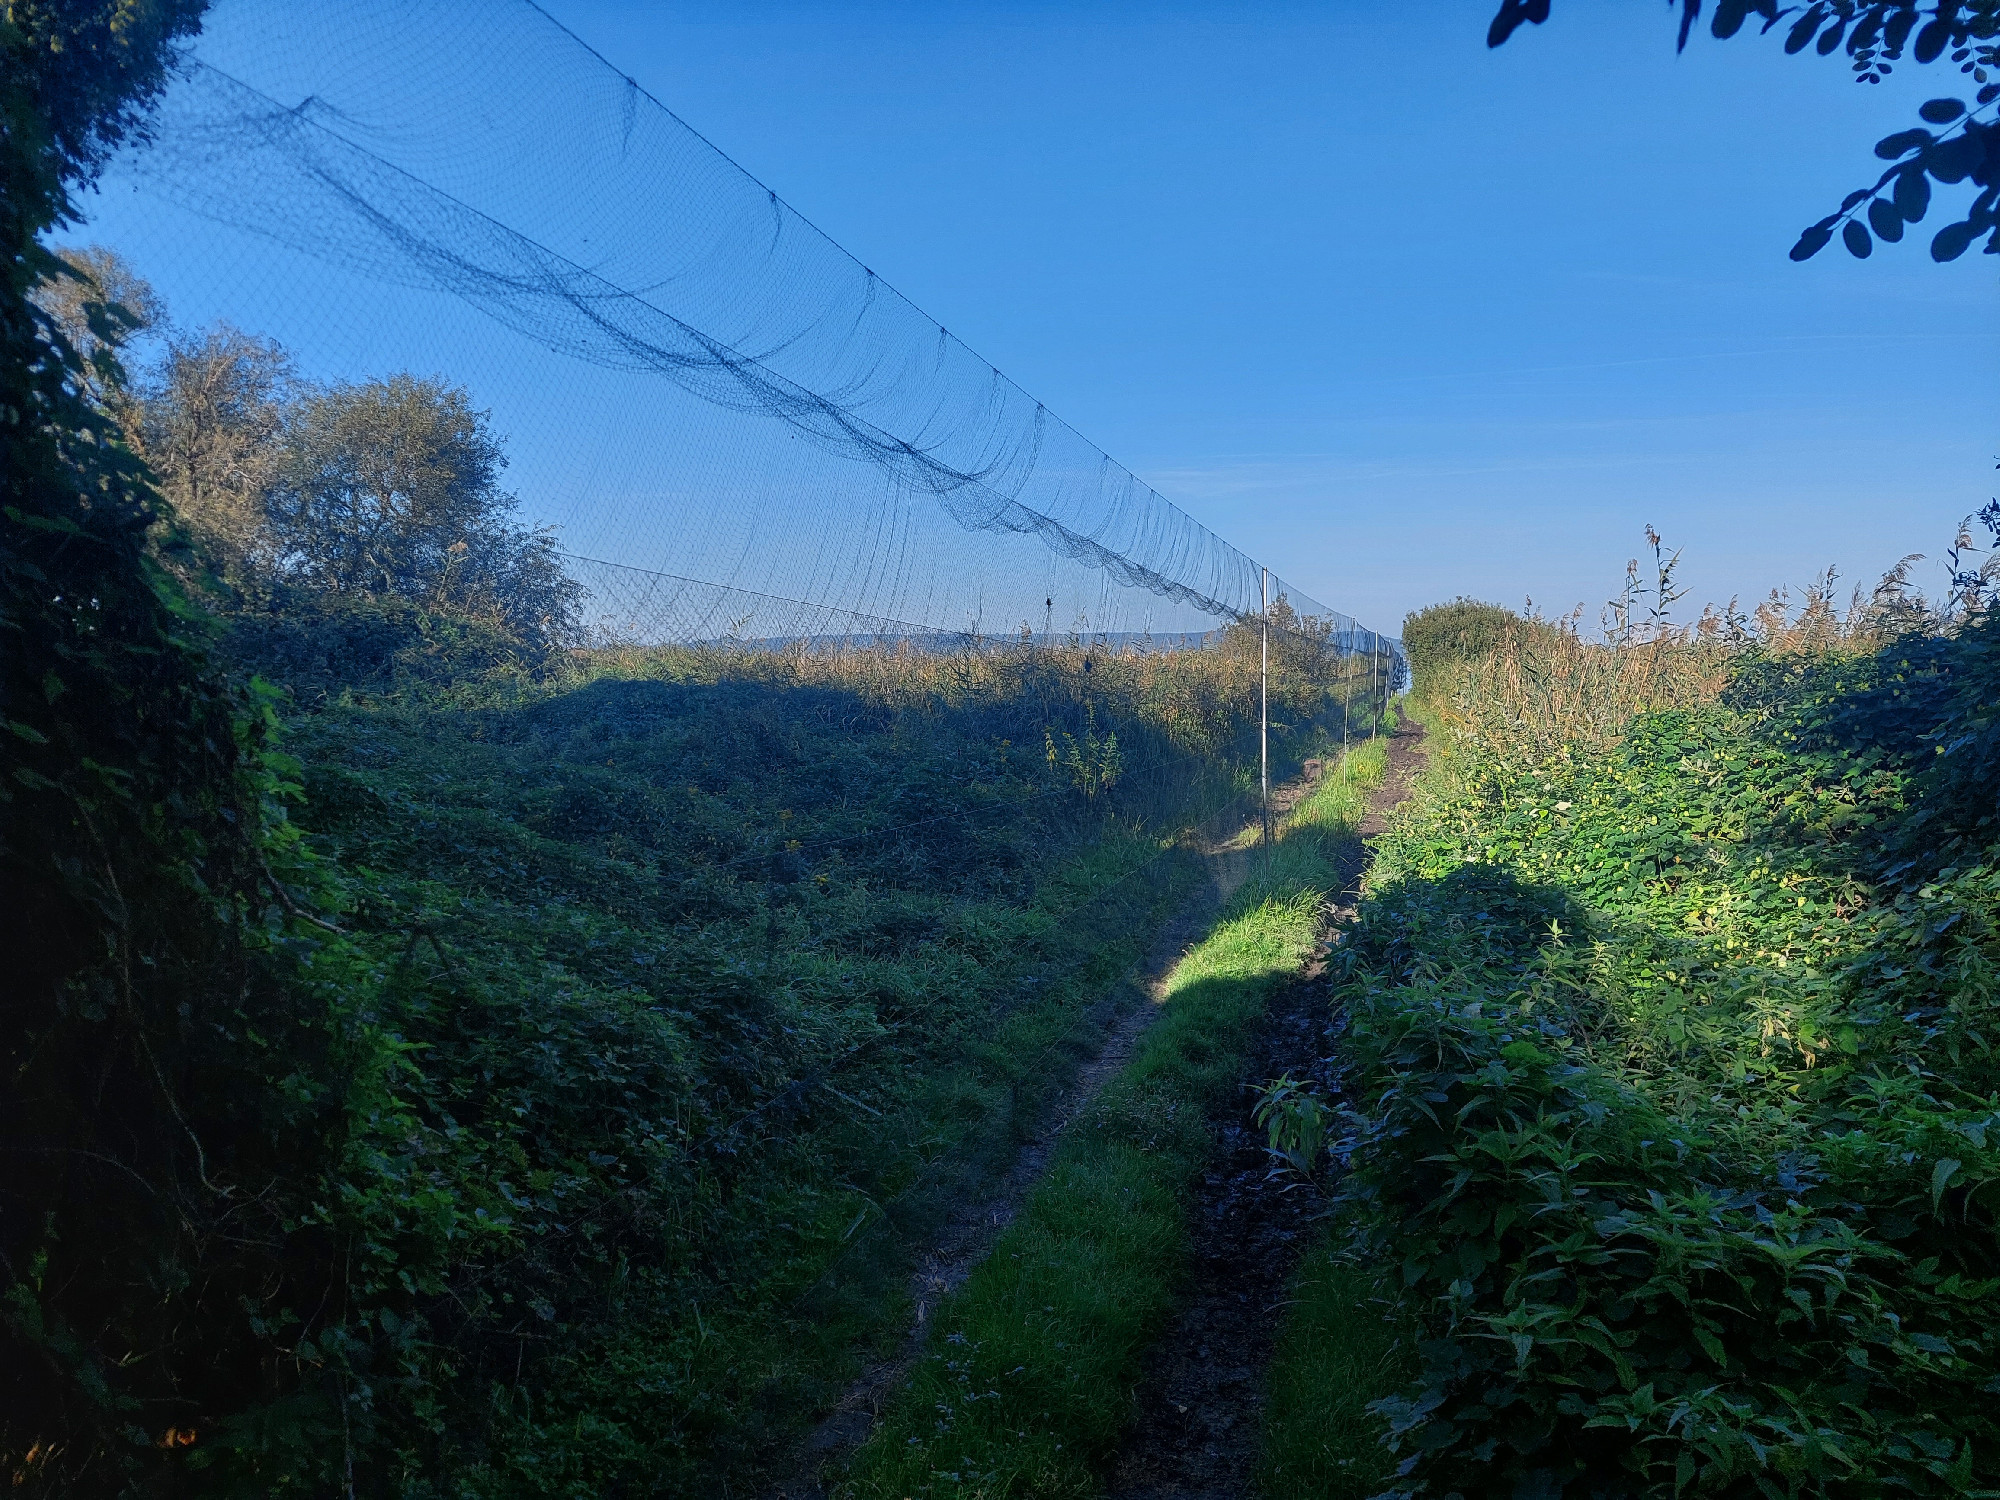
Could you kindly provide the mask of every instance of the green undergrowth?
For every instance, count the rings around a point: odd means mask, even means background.
[[[393,1489],[470,1494],[698,1493],[757,1480],[904,1325],[910,1260],[956,1203],[985,1190],[1119,1013],[1144,999],[1126,976],[1202,872],[1181,832],[1249,790],[1244,725],[1221,716],[1201,664],[1048,652],[956,659],[860,652],[839,662],[743,653],[619,653],[563,682],[510,682],[331,705],[296,728],[310,843],[339,889],[348,956],[374,966],[343,1004],[387,1053],[325,1227],[368,1223],[379,1251],[346,1294],[380,1306],[404,1353],[361,1414],[371,1467]],[[1302,713],[1277,736],[1280,766],[1325,744],[1323,724]]]
[[[1340,846],[1365,808],[1366,788],[1381,779],[1382,746],[1361,747],[1300,803],[1269,859],[1238,891],[1210,933],[1173,969],[1159,1018],[1144,1034],[1136,1054],[1064,1138],[1046,1175],[989,1255],[935,1318],[933,1342],[852,1467],[844,1493],[851,1497],[977,1497],[1089,1495],[1129,1419],[1144,1354],[1166,1326],[1187,1273],[1186,1194],[1213,1149],[1212,1115],[1233,1105],[1244,1076],[1245,1048],[1274,990],[1296,975],[1316,948],[1327,899],[1340,883]]]
[[[1350,748],[1332,764],[1287,818],[1287,834],[1294,836],[1303,830],[1348,831],[1358,827],[1368,814],[1370,794],[1383,782],[1387,766],[1387,739],[1375,738]]]
[[[433,1204],[454,1241],[417,1272],[440,1295],[416,1301],[442,1355],[418,1354],[412,1374],[438,1385],[426,1424],[402,1432],[404,1488],[448,1472],[466,1493],[599,1493],[622,1486],[691,1494],[775,1456],[801,1421],[830,1402],[902,1316],[907,1258],[956,1200],[986,1182],[1136,991],[1118,982],[1199,873],[1174,821],[1236,794],[1241,782],[1123,724],[1135,785],[1081,791],[1026,738],[1086,706],[979,695],[953,703],[792,686],[728,674],[603,679],[499,702],[366,704],[316,715],[297,734],[316,848],[349,875],[349,922],[386,970],[369,1018],[408,1049],[409,1064],[389,1081],[392,1139],[368,1144],[400,1183],[420,1161],[445,1194]],[[394,1187],[391,1232],[422,1202]]]
[[[19,1119],[37,1122],[51,1167],[10,1230],[8,1261],[33,1273],[9,1287],[0,1333],[21,1366],[60,1371],[44,1399],[0,1412],[0,1468],[24,1494],[65,1493],[63,1475],[106,1464],[166,1493],[495,1497],[758,1493],[867,1363],[901,1341],[913,1260],[957,1205],[986,1193],[1120,1012],[1145,1000],[1128,978],[1156,930],[1204,875],[1190,830],[1253,805],[1259,642],[1238,626],[1200,653],[1109,649],[1097,643],[977,643],[963,651],[689,648],[575,653],[558,673],[331,671],[339,692],[262,693],[241,732],[243,799],[216,814],[259,824],[225,898],[201,885],[228,872],[190,843],[176,871],[203,914],[160,929],[196,999],[168,1004],[146,958],[82,1012],[44,983],[45,1019],[17,1040]],[[1273,768],[1281,774],[1365,716],[1372,684],[1321,637],[1285,643],[1286,686],[1271,695]],[[139,1066],[134,1086],[84,1085],[114,1053]]]
[[[1991,1037],[2000,982],[1995,623],[1987,616],[1949,633],[1783,654],[1692,643],[1617,649],[1557,644],[1576,661],[1503,662],[1436,693],[1432,761],[1381,849],[1368,896],[1332,962],[1348,1099],[1338,1272],[1304,1290],[1274,1382],[1273,1493],[1366,1494],[1327,1467],[1386,1429],[1383,1486],[1400,1493],[1565,1496],[1994,1494],[2000,1487],[2000,1266],[1991,1185],[2000,1179],[2000,1080]],[[1370,1298],[1392,1303],[1421,1353],[1421,1369],[1369,1363],[1382,1326],[1354,1314]],[[1616,725],[1567,690],[1622,675],[1644,688]]]

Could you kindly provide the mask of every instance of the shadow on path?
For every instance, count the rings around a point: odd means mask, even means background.
[[[1267,1179],[1269,1164],[1246,1097],[1240,1096],[1214,1125],[1218,1149],[1190,1207],[1193,1281],[1174,1326],[1153,1353],[1147,1379],[1138,1393],[1138,1416],[1109,1478],[1110,1500],[1236,1500],[1253,1494],[1262,1423],[1264,1372],[1271,1358],[1288,1288],[1301,1253],[1311,1241],[1313,1197]],[[1273,1001],[1254,1047],[1245,1085],[1315,1066],[1329,1019],[1327,992],[1318,963]],[[1391,738],[1387,772],[1359,832],[1364,840],[1382,832],[1389,810],[1404,798],[1421,757],[1422,729],[1405,724]],[[1351,844],[1335,921],[1351,910],[1369,859],[1364,842]]]
[[[1089,1108],[1103,1086],[1131,1060],[1141,1036],[1161,1014],[1166,981],[1184,955],[1208,933],[1218,914],[1256,868],[1261,815],[1236,804],[1196,831],[1196,845],[1209,874],[1160,930],[1145,960],[1125,980],[1144,998],[1127,1006],[1106,1032],[1102,1049],[1085,1064],[1046,1118],[1036,1136],[1021,1147],[1004,1177],[988,1197],[957,1212],[923,1255],[911,1279],[913,1313],[907,1335],[894,1355],[876,1362],[857,1379],[783,1466],[784,1477],[767,1492],[767,1500],[824,1500],[826,1476],[867,1439],[882,1408],[923,1353],[933,1313],[983,1260],[998,1234],[1013,1221],[1024,1199],[1045,1173],[1063,1132]],[[1312,788],[1322,766],[1308,761],[1305,775],[1272,790],[1273,813],[1281,819]],[[1300,1034],[1292,1056],[1310,1052],[1310,1033]],[[1363,868],[1357,844],[1354,874]]]

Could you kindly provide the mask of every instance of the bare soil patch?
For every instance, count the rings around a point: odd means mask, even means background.
[[[1322,1066],[1322,1038],[1332,1020],[1322,968],[1317,963],[1273,1003],[1258,1037],[1244,1093],[1231,1112],[1214,1122],[1218,1151],[1190,1209],[1194,1280],[1176,1325],[1156,1350],[1152,1368],[1138,1395],[1138,1416],[1109,1480],[1112,1500],[1234,1500],[1251,1495],[1262,1421],[1263,1375],[1270,1360],[1290,1279],[1311,1234],[1311,1195],[1270,1177],[1261,1136],[1252,1126],[1249,1086],[1291,1071],[1296,1077]],[[1404,798],[1420,758],[1421,727],[1406,724],[1391,738],[1385,782],[1373,795],[1362,838],[1382,832],[1388,812]],[[1336,918],[1351,908],[1368,861],[1365,843],[1355,841]]]

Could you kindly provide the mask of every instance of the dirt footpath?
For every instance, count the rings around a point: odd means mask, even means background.
[[[1209,874],[1162,929],[1134,977],[1151,1003],[1135,1005],[1109,1028],[1102,1050],[1082,1068],[1035,1138],[1021,1148],[997,1189],[985,1200],[958,1212],[926,1253],[913,1277],[914,1318],[898,1355],[866,1370],[784,1466],[787,1477],[767,1493],[767,1500],[824,1500],[824,1476],[867,1438],[879,1410],[921,1354],[933,1312],[979,1263],[1045,1169],[1062,1132],[1087,1109],[1103,1085],[1130,1059],[1140,1036],[1158,1015],[1165,980],[1183,955],[1205,934],[1219,911],[1254,869],[1262,816],[1254,811],[1246,820],[1239,808],[1200,831],[1198,847]],[[1320,765],[1309,761],[1306,775],[1272,790],[1272,809],[1280,819],[1311,789]]]
[[[1232,1113],[1215,1122],[1219,1150],[1200,1182],[1191,1218],[1194,1282],[1176,1325],[1155,1351],[1153,1366],[1138,1394],[1139,1415],[1109,1481],[1111,1500],[1235,1500],[1252,1495],[1262,1421],[1264,1371],[1270,1359],[1290,1279],[1311,1232],[1312,1195],[1270,1180],[1261,1135],[1253,1129],[1247,1087],[1289,1071],[1299,1077],[1318,1068],[1330,1015],[1318,965],[1274,1002],[1257,1041],[1243,1099]],[[1388,771],[1360,831],[1365,839],[1381,832],[1420,762],[1421,727],[1406,724],[1391,739]],[[1351,910],[1369,856],[1357,841],[1337,914]]]

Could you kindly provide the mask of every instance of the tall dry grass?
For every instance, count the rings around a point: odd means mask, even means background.
[[[1477,745],[1483,753],[1536,762],[1567,754],[1590,754],[1610,747],[1636,714],[1667,709],[1690,709],[1714,702],[1725,686],[1740,648],[1726,641],[1681,637],[1623,644],[1592,643],[1560,630],[1521,639],[1490,655],[1445,668],[1426,688],[1422,704],[1428,724],[1449,744]]]
[[[804,642],[780,649],[726,645],[666,646],[614,645],[573,653],[571,672],[576,683],[610,677],[661,679],[693,683],[752,680],[773,687],[816,688],[848,693],[868,703],[918,713],[1012,704],[1054,724],[1089,703],[1109,720],[1142,723],[1192,754],[1229,753],[1257,723],[1262,644],[1255,621],[1234,623],[1203,648],[1157,649],[1143,643],[1009,638],[970,641],[951,651],[904,642],[834,646]],[[1370,711],[1383,700],[1389,661],[1341,654],[1309,629],[1279,629],[1270,637],[1270,713],[1275,733],[1286,734],[1316,726],[1338,736],[1343,723],[1364,734]]]
[[[1869,653],[1908,630],[1946,627],[1887,591],[1890,579],[1869,598],[1858,593],[1845,613],[1836,604],[1831,571],[1796,595],[1776,589],[1750,613],[1710,608],[1691,624],[1633,624],[1631,614],[1614,615],[1603,641],[1582,638],[1575,615],[1558,620],[1517,617],[1515,629],[1495,632],[1489,649],[1434,663],[1420,673],[1411,706],[1435,736],[1432,751],[1460,781],[1500,782],[1521,768],[1603,754],[1619,741],[1635,716],[1652,712],[1697,709],[1716,702],[1743,660]]]

